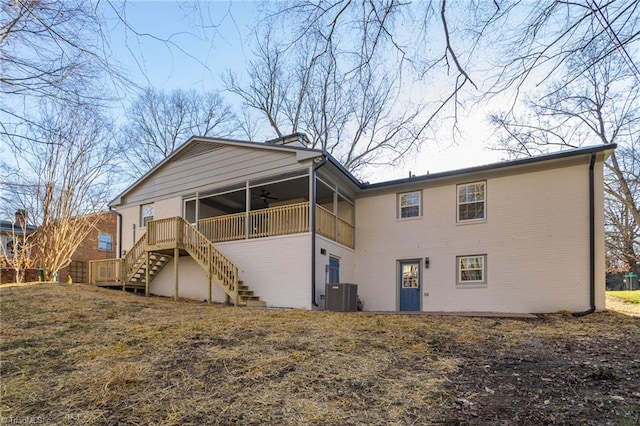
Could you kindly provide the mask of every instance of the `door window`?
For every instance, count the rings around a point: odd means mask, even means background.
[[[402,288],[416,288],[419,286],[418,279],[418,263],[402,263]]]
[[[329,270],[329,283],[338,283],[340,282],[339,275],[339,259],[334,257],[330,257]]]

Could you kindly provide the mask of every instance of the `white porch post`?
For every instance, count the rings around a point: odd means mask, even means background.
[[[314,189],[316,184],[315,180],[316,178],[313,165],[309,168],[309,214],[308,218],[309,224],[309,229],[312,233],[315,232],[314,225],[314,219],[316,206],[315,193]]]
[[[251,194],[250,189],[249,182],[247,179],[245,186],[245,239],[249,239],[250,226],[249,221],[249,213],[251,206]]]
[[[338,239],[338,191],[337,186],[334,186],[333,191],[333,204],[334,226],[334,240],[337,241]]]
[[[199,209],[200,211],[199,203],[200,205],[199,196],[199,192],[196,192],[195,207],[195,226],[199,231],[199,220],[200,214]]]

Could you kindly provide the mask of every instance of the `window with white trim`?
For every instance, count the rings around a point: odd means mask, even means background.
[[[148,222],[153,220],[154,218],[154,204],[150,203],[152,204],[146,204],[141,206],[141,217],[140,226],[142,227],[146,227],[147,223]]]
[[[486,217],[486,182],[476,182],[472,183],[457,185],[457,221],[459,222],[479,220],[484,220]]]
[[[14,252],[14,242],[12,238],[8,237],[3,237],[2,240],[2,244],[3,246],[1,251],[0,249],[0,257],[3,255],[10,259],[13,258]]]
[[[112,236],[113,235],[100,233],[98,236],[98,250],[103,251],[112,251],[113,245],[113,240]]]
[[[398,194],[398,218],[406,218],[417,217],[421,216],[421,193],[422,192],[418,191],[403,193]]]
[[[486,255],[472,255],[468,256],[456,256],[457,266],[457,285],[476,284],[486,284]]]

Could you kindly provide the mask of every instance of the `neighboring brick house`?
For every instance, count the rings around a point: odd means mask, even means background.
[[[74,282],[83,283],[88,282],[88,260],[109,259],[117,257],[116,247],[117,214],[110,211],[99,213],[100,217],[96,223],[95,228],[87,238],[82,242],[73,255],[70,265],[58,272],[58,281],[65,282],[70,274]],[[19,210],[14,221],[0,221],[0,242],[3,246],[3,250],[0,250],[0,258],[5,253],[11,254],[11,249],[16,231],[19,235],[22,228],[16,228],[14,224],[26,223],[26,212]],[[15,281],[15,269],[2,267],[0,271],[0,283],[10,283]],[[40,279],[40,271],[41,265],[35,264],[33,267],[25,270],[24,281],[35,281]],[[30,254],[32,259],[38,259],[38,246],[33,246]],[[33,226],[25,226],[28,233],[37,232],[37,228]]]
[[[58,280],[62,282],[66,281],[69,274],[72,278],[73,282],[80,283],[84,283],[88,282],[88,276],[89,260],[96,260],[109,259],[117,257],[117,214],[108,210],[107,212],[99,213],[101,217],[97,222],[94,231],[82,242],[73,255],[71,263],[68,267],[61,270],[58,276]]]
[[[14,258],[14,249],[25,236],[34,232],[35,227],[28,225],[27,212],[24,210],[19,210],[15,212],[15,217],[13,221],[0,220],[0,284],[15,282],[16,276],[16,270],[11,264]],[[34,281],[37,277],[37,269],[27,267],[21,271],[23,275],[22,280],[27,281]]]

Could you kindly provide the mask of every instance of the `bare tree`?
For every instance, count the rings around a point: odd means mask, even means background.
[[[103,209],[111,194],[109,178],[114,154],[111,138],[111,129],[106,120],[97,110],[84,106],[72,106],[62,107],[55,103],[43,101],[39,118],[34,118],[27,126],[27,131],[14,150],[19,171],[10,181],[5,182],[5,197],[10,201],[4,208],[15,210],[21,209],[26,211],[37,229],[30,238],[35,248],[32,253],[37,264],[47,270],[46,280],[52,279],[56,272],[70,263],[72,254],[92,230],[99,215],[92,214]]]
[[[637,218],[638,209],[640,205],[640,149],[639,142],[635,141],[630,147],[625,145],[618,148],[615,158],[616,162],[610,166],[612,172],[608,178],[606,187],[607,193],[605,200],[606,239],[607,251],[607,272],[617,272],[630,271],[639,272],[640,260],[640,222]],[[630,204],[623,194],[629,194],[635,202]],[[621,181],[613,170],[619,170]]]
[[[0,245],[0,268],[6,268],[14,270],[14,282],[19,283],[23,282],[25,277],[25,270],[33,267],[34,263],[32,256],[34,241],[32,230],[28,225],[27,220],[27,215],[25,211],[16,211],[15,219],[12,223],[11,232],[8,236],[8,241]]]
[[[406,75],[411,69],[417,79],[432,81],[449,108],[434,108],[442,116],[443,110],[453,114],[453,123],[457,123],[459,107],[465,97],[474,96],[483,101],[492,95],[509,91],[515,92],[514,101],[528,85],[539,85],[562,74],[574,79],[587,68],[612,55],[623,58],[623,66],[640,80],[640,72],[630,54],[640,42],[640,3],[635,0],[586,0],[579,2],[545,0],[537,2],[505,0],[457,2],[446,0],[430,0],[422,2],[387,0],[374,2],[345,0],[313,1],[292,0],[263,6],[268,10],[266,23],[280,23],[284,49],[296,49],[312,38],[318,43],[315,52],[349,54],[352,69],[358,69],[381,57],[394,64],[393,76]],[[600,47],[590,61],[578,69],[568,66],[570,61],[595,44]],[[433,124],[423,118],[423,125]]]
[[[230,108],[219,94],[210,92],[201,94],[193,90],[189,91],[176,90],[168,94],[161,90],[149,88],[134,101],[128,112],[128,122],[120,132],[120,150],[123,154],[124,172],[133,178],[140,177],[192,136],[211,136],[224,137],[232,135],[238,127],[235,117]]]
[[[42,98],[62,105],[77,104],[99,105],[105,102],[106,86],[112,87],[129,82],[111,58],[107,35],[103,28],[102,6],[82,0],[61,1],[57,0],[8,0],[0,3],[0,137],[7,143],[18,144],[17,139],[26,138],[28,133],[22,126],[33,121],[33,110],[38,108],[38,104]]]
[[[625,268],[635,269],[640,259],[640,240],[638,232],[640,224],[640,168],[638,140],[640,136],[640,87],[633,74],[624,64],[622,58],[615,56],[600,57],[601,50],[595,44],[592,49],[587,49],[582,56],[573,58],[568,64],[571,68],[584,70],[578,77],[569,75],[553,84],[549,94],[528,102],[529,113],[523,117],[509,112],[491,119],[503,135],[500,146],[513,156],[526,156],[565,148],[585,145],[618,143],[619,149],[610,156],[606,164],[605,187],[607,198],[606,217],[609,263],[613,265],[623,260]]]
[[[310,147],[323,149],[337,157],[351,172],[359,172],[364,165],[393,163],[415,147],[424,129],[424,121],[429,121],[420,104],[409,105],[400,103],[401,89],[400,76],[390,73],[383,58],[377,55],[370,57],[365,65],[353,60],[350,52],[342,50],[341,44],[324,43],[324,36],[319,32],[322,25],[318,24],[318,32],[310,33],[294,45],[276,41],[272,27],[267,26],[265,31],[257,35],[256,57],[247,66],[249,81],[248,85],[236,74],[229,72],[225,79],[228,90],[240,96],[245,106],[257,112],[278,136],[299,132],[306,133],[310,141]]]
[[[640,37],[640,3],[634,0],[616,0],[603,2],[599,0],[587,0],[580,2],[546,0],[539,2],[496,2],[495,13],[487,22],[486,30],[507,29],[501,33],[496,45],[508,49],[496,62],[498,73],[494,75],[492,90],[499,91],[512,86],[519,90],[529,80],[538,86],[559,76],[566,76],[565,85],[578,78],[584,72],[610,57],[617,57],[620,65],[640,83],[640,73],[631,55],[637,48]],[[589,60],[585,60],[584,51],[589,51]],[[516,25],[509,24],[515,21]]]

